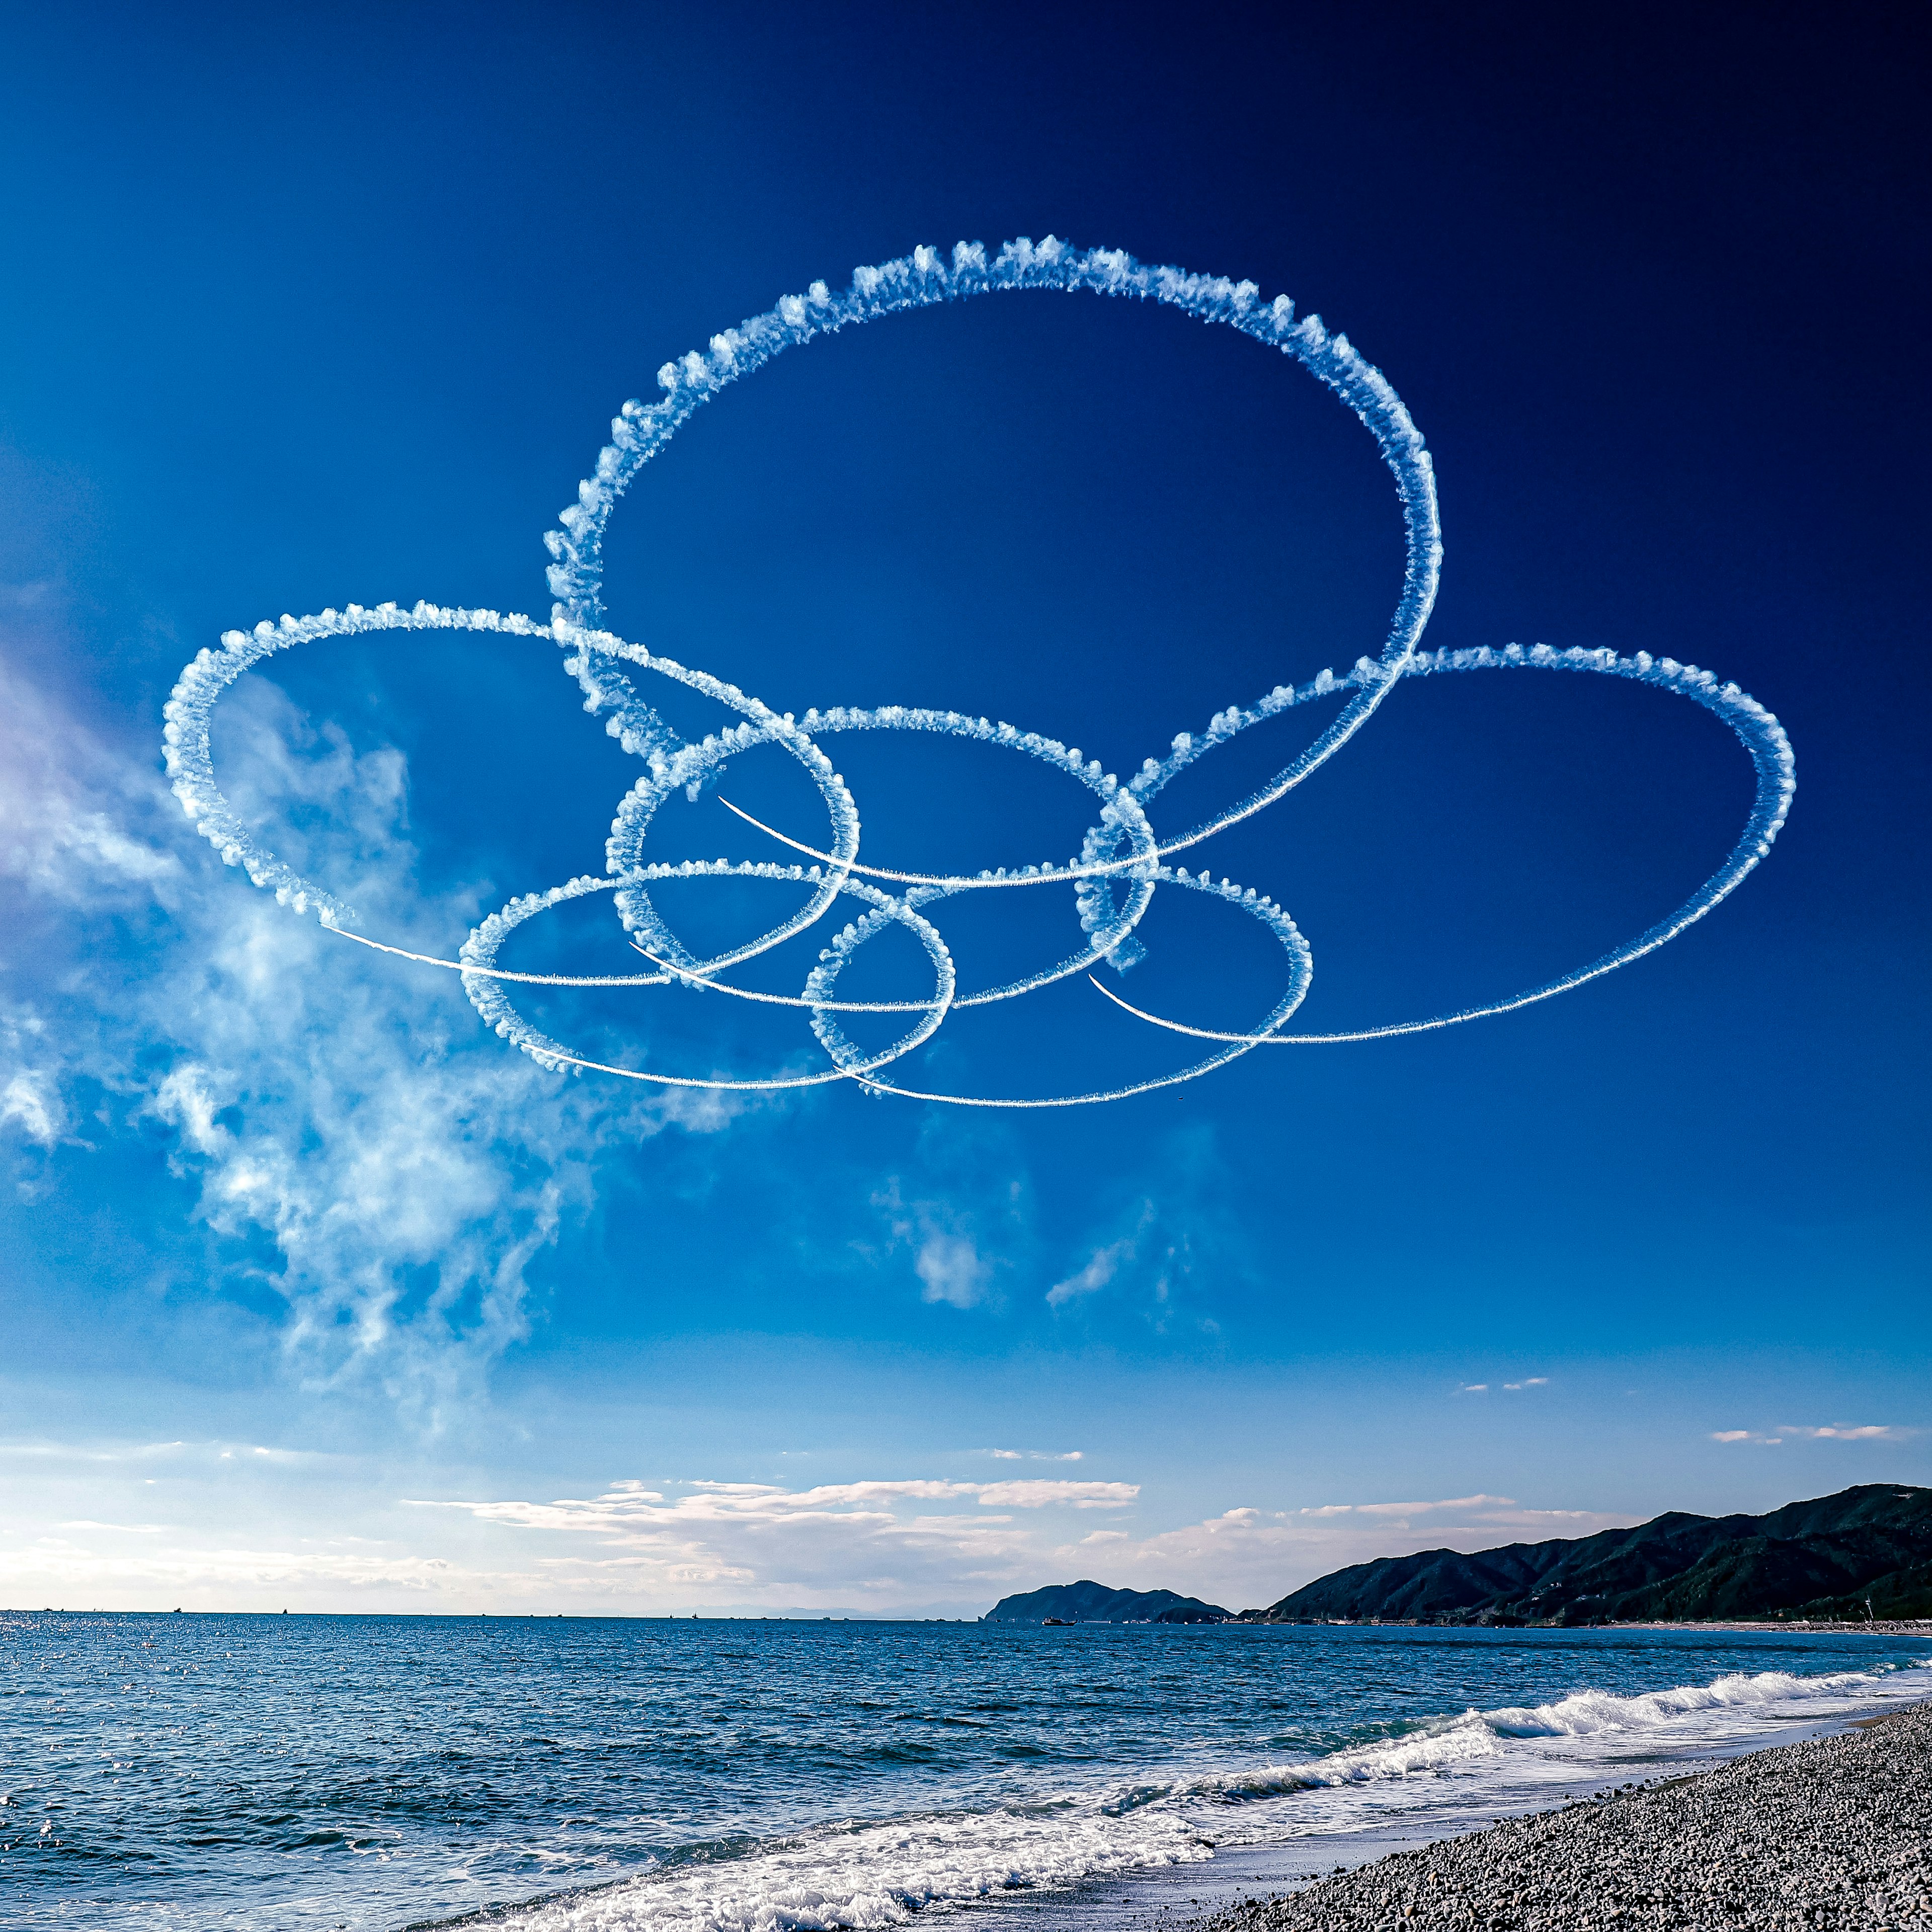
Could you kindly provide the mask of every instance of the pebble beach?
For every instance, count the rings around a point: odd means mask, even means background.
[[[1844,1733],[1763,1750],[1688,1777],[1630,1787],[1391,1856],[1283,1895],[1252,1900],[1195,1922],[1188,1932],[1364,1932],[1392,1928],[1583,1928],[1657,1927],[1740,1932],[1782,1928],[1932,1928],[1932,1703],[1854,1724]]]

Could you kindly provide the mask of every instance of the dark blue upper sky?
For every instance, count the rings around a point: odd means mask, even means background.
[[[0,69],[0,646],[11,712],[4,1004],[19,1174],[4,1204],[10,1403],[20,1439],[218,1437],[373,1460],[356,1483],[519,1495],[630,1476],[748,1480],[922,1478],[1010,1436],[1141,1488],[1139,1538],[1228,1509],[1484,1494],[1586,1513],[1756,1507],[1884,1474],[1926,1480],[1924,950],[1923,132],[1907,9],[1622,11],[1582,25],[1534,10],[1172,9],[127,8],[8,9]],[[481,1030],[457,987],[301,929],[220,866],[156,790],[160,703],[194,650],[264,616],[417,597],[548,615],[540,536],[659,364],[806,284],[930,244],[1052,233],[1286,292],[1387,372],[1435,452],[1448,554],[1429,644],[1639,648],[1708,666],[1774,710],[1797,747],[1798,804],[1768,863],[1670,949],[1556,1002],[1440,1036],[1255,1055],[1200,1083],[1101,1110],[974,1117],[837,1090],[710,1114],[542,1076]],[[608,547],[613,626],[776,705],[952,705],[1060,737],[1124,772],[1222,706],[1380,650],[1401,574],[1394,491],[1361,428],[1291,363],[1233,334],[1141,306],[1026,293],[897,317],[791,352],[698,415],[618,508]],[[1208,858],[1288,906],[1315,948],[1311,1028],[1413,1017],[1534,984],[1642,930],[1718,865],[1750,803],[1748,763],[1705,712],[1612,680],[1504,674],[1404,686],[1334,763]],[[446,951],[506,896],[601,868],[609,813],[638,767],[585,716],[550,646],[384,637],[278,660],[216,737],[244,797],[364,896],[374,929]],[[968,867],[1064,857],[1090,815],[1062,780],[976,748],[886,739],[827,743],[860,796],[874,863]],[[1078,980],[1021,1011],[950,1028],[908,1078],[1039,1091],[1174,1063]],[[656,994],[531,1003],[555,1030],[697,1072],[807,1064],[802,1026]],[[1127,992],[1211,1025],[1243,1024],[1273,996],[1266,952],[1168,897]],[[963,973],[1005,973],[1065,950],[1064,905],[949,912]],[[1178,825],[1286,760],[1286,720],[1174,788]],[[772,856],[710,800],[666,808],[671,856]],[[528,956],[624,970],[602,902],[532,939]],[[739,797],[819,838],[808,794],[746,760]]]

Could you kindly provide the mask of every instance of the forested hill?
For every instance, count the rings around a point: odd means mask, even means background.
[[[1041,1624],[1048,1619],[1069,1623],[1215,1623],[1233,1621],[1231,1611],[1167,1590],[1147,1592],[1108,1588],[1089,1580],[1066,1585],[1048,1587],[1001,1599],[980,1621],[992,1622]]]
[[[1352,1566],[1318,1580],[1242,1619],[1268,1623],[1334,1619],[1504,1624],[1691,1620],[1775,1616],[1858,1618],[1895,1618],[1932,1616],[1932,1489],[1887,1484],[1863,1485],[1756,1516],[1741,1514],[1713,1518],[1673,1511],[1631,1528],[1606,1531],[1586,1538],[1514,1544],[1468,1555],[1442,1549]]]

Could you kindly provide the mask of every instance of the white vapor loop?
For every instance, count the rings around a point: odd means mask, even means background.
[[[1668,658],[1534,646],[1430,652],[1419,646],[1438,590],[1442,550],[1432,460],[1403,404],[1379,370],[1285,296],[1264,302],[1255,284],[1144,266],[1118,250],[1077,250],[1052,237],[1009,242],[994,254],[974,242],[857,269],[844,292],[818,281],[658,370],[659,399],[626,403],[589,478],[549,533],[551,620],[435,605],[349,607],[228,633],[185,668],[165,711],[166,766],[184,809],[227,862],[342,936],[408,960],[458,971],[484,1021],[546,1068],[593,1070],[668,1086],[766,1091],[850,1079],[871,1093],[977,1106],[1052,1108],[1112,1100],[1196,1078],[1258,1046],[1371,1040],[1448,1026],[1554,997],[1660,946],[1725,898],[1770,850],[1796,792],[1793,754],[1778,719],[1736,686]],[[1156,302],[1238,330],[1288,354],[1339,396],[1369,430],[1395,480],[1406,529],[1403,585],[1381,656],[1222,711],[1124,784],[1075,748],[966,713],[898,706],[779,715],[737,687],[618,638],[602,627],[602,542],[611,510],[633,478],[700,405],[788,347],[896,312],[1000,290],[1081,290]],[[1756,770],[1756,794],[1744,830],[1724,866],[1677,910],[1630,943],[1586,966],[1509,999],[1415,1022],[1322,1035],[1282,1031],[1312,983],[1312,958],[1292,917],[1265,896],[1166,862],[1278,801],[1348,741],[1404,677],[1515,667],[1588,671],[1635,680],[1690,698],[1720,716],[1742,740]],[[326,636],[427,629],[482,631],[549,640],[562,647],[589,710],[646,770],[620,802],[606,843],[605,872],[513,899],[472,932],[454,960],[410,951],[352,931],[352,910],[278,858],[236,815],[215,782],[209,741],[212,710],[230,684],[276,652]],[[1176,1073],[1096,1091],[1046,1098],[987,1097],[913,1090],[880,1078],[882,1070],[932,1037],[952,1010],[1011,1000],[1106,962],[1125,973],[1144,952],[1134,932],[1163,884],[1221,898],[1264,926],[1287,956],[1282,994],[1248,1032],[1212,1031],[1146,1012],[1093,981],[1112,1002],[1153,1027],[1212,1044],[1216,1051]],[[1096,795],[1100,811],[1072,861],[965,874],[893,872],[860,864],[858,806],[818,740],[840,733],[880,730],[937,734],[1016,751],[1066,774]],[[586,1059],[535,1028],[510,1002],[507,984],[598,987],[684,986],[804,1010],[830,1064],[808,1075],[736,1081],[647,1071]],[[694,800],[716,782],[726,758],[771,744],[802,765],[825,803],[830,836],[814,847],[729,808],[809,863],[647,860],[644,845],[658,807],[680,788]],[[1071,884],[1086,945],[1074,955],[1012,982],[961,994],[944,938],[922,910],[963,892]],[[1179,836],[1159,838],[1144,808],[1176,775],[1240,733],[1292,706],[1335,694],[1342,708],[1312,743],[1258,790]],[[607,890],[650,973],[594,976],[516,972],[497,964],[504,941],[520,925],[568,901]],[[649,890],[662,880],[701,878],[765,880],[810,888],[798,910],[748,943],[707,958],[695,957],[666,923]],[[866,941],[896,924],[914,933],[933,964],[934,988],[924,999],[843,1003],[832,997],[844,965]],[[844,896],[866,908],[820,951],[797,997],[750,991],[718,976],[813,928]],[[740,722],[690,743],[665,723],[621,667],[652,672],[723,705]],[[906,1034],[881,1052],[862,1052],[836,1018],[850,1011],[916,1015]]]

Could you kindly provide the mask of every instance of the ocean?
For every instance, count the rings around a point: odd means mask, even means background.
[[[755,1932],[875,1928],[1025,1908],[1070,1922],[1129,1904],[1217,1902],[1228,1891],[1289,1882],[1412,1841],[1772,1742],[1932,1693],[1932,1636],[1653,1630],[1513,1631],[1235,1626],[1046,1628],[939,1623],[0,1613],[0,1921],[12,1932],[55,1926],[292,1932],[485,1923],[536,1932]]]

